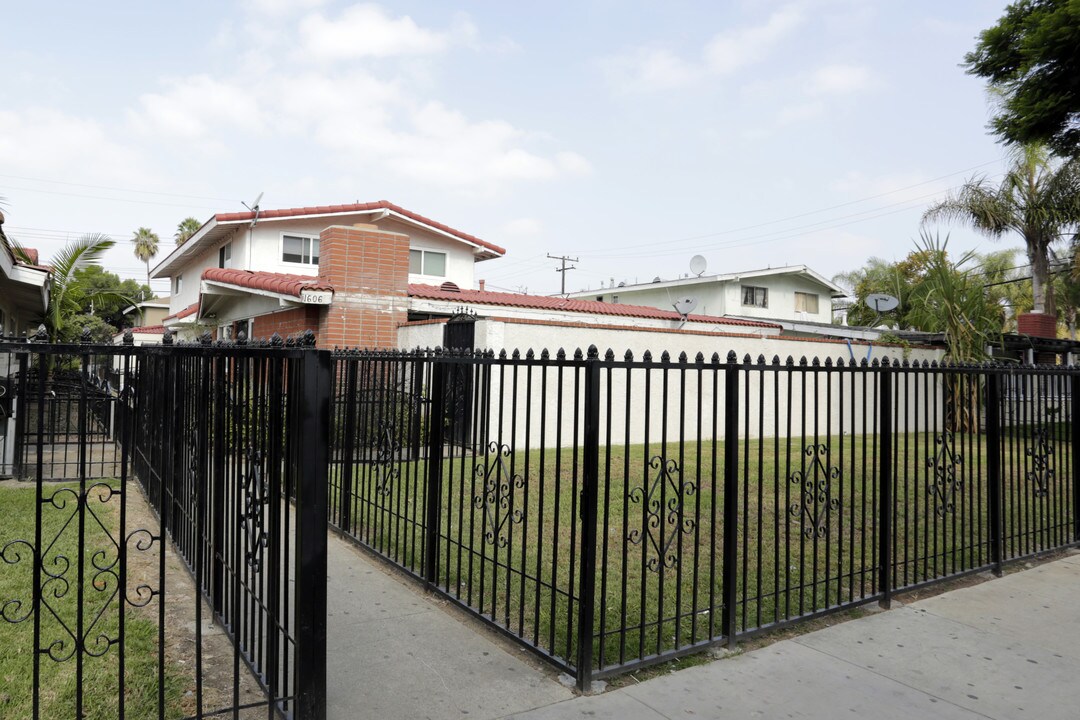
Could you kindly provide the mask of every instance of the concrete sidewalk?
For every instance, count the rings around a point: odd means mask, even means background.
[[[423,592],[419,586],[382,565],[350,543],[332,535],[329,540],[328,605],[328,719],[333,720],[412,718],[450,718],[491,719],[573,698],[573,692],[556,681],[557,674],[459,612]]]
[[[749,652],[592,697],[578,697],[512,716],[529,720],[584,718],[603,720],[702,718],[806,718],[871,717],[882,720],[919,718],[1076,720],[1080,715],[1080,555],[1071,556],[1017,573],[847,622]]]

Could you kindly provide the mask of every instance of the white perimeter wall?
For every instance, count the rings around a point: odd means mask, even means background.
[[[602,357],[610,346],[619,362],[628,348],[640,362],[646,349],[652,350],[655,367],[603,370],[601,382],[601,443],[614,445],[670,442],[723,436],[726,404],[724,363],[729,350],[735,350],[741,364],[745,355],[764,355],[771,368],[739,373],[739,437],[806,436],[808,445],[814,436],[875,434],[875,375],[855,370],[826,372],[823,367],[814,372],[809,360],[814,357],[850,358],[846,344],[768,338],[712,336],[625,329],[617,330],[552,326],[483,320],[476,322],[477,346],[527,355],[525,350],[549,348],[552,359],[560,347],[572,358],[576,349],[596,344]],[[541,431],[549,448],[560,433],[563,446],[582,436],[583,370],[564,367],[561,377],[555,367],[518,365],[516,373],[512,367],[491,366],[485,379],[478,374],[474,386],[488,388],[486,439],[519,449],[538,448]],[[897,383],[899,408],[894,427],[899,432],[941,423],[944,406],[939,375],[927,382]],[[399,340],[402,347],[431,347],[441,344],[443,324],[403,326]],[[808,357],[807,372],[772,371],[772,356],[780,356],[782,367],[789,355],[796,361]],[[903,359],[903,348],[871,348],[872,358]],[[909,360],[940,360],[940,351],[913,348]],[[658,364],[663,349],[671,352],[671,363],[666,369]],[[854,345],[855,355],[860,361],[867,353],[867,345]],[[700,368],[693,363],[699,351],[707,362]],[[721,356],[720,369],[710,363],[714,352]],[[688,364],[678,363],[679,352],[687,352]],[[748,399],[753,412],[745,416]]]

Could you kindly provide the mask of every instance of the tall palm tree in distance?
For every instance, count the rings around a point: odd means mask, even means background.
[[[183,244],[198,231],[201,225],[195,217],[187,217],[178,224],[174,238],[178,246]]]
[[[140,227],[134,234],[132,238],[135,256],[146,264],[147,272],[147,285],[150,286],[150,277],[149,262],[157,254],[160,241],[158,235],[153,232],[148,228]]]
[[[973,177],[963,184],[960,188],[926,210],[923,216],[923,224],[938,221],[953,221],[964,224],[994,240],[1014,232],[1024,239],[1031,268],[1034,313],[1056,314],[1050,270],[1050,245],[1075,233],[1080,222],[1080,160],[1053,161],[1042,145],[1028,145],[1019,147],[1001,183],[995,187],[986,177]]]

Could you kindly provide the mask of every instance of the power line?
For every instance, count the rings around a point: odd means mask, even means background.
[[[7,188],[24,192],[30,192],[98,200],[149,205],[188,208],[196,208],[214,210],[220,209],[215,206],[201,206],[190,204],[184,204],[154,201],[111,197],[58,191],[37,189],[11,186],[6,186]]]

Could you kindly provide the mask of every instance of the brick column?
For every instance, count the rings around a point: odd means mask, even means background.
[[[329,282],[334,288],[333,302],[322,315],[319,323],[318,342],[321,347],[397,347],[397,332],[399,325],[406,321],[409,259],[409,237],[403,234],[383,231],[372,225],[359,224],[352,226],[331,226],[321,232],[319,277]]]
[[[1040,313],[1024,313],[1017,316],[1017,329],[1019,334],[1040,338],[1057,339],[1057,316]],[[1057,360],[1056,353],[1036,353],[1035,362],[1043,364],[1054,364]]]

